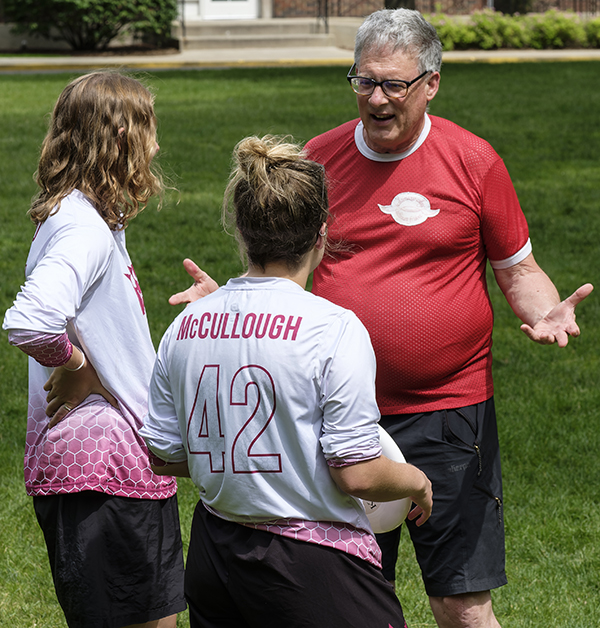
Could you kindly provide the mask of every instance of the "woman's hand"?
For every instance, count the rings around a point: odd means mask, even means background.
[[[62,366],[55,368],[43,389],[48,392],[46,399],[48,403],[46,410],[47,416],[52,417],[48,427],[53,427],[64,418],[67,414],[81,403],[91,394],[98,394],[102,396],[117,409],[118,403],[114,396],[106,390],[100,381],[96,372],[89,360],[85,359],[83,366],[74,370]],[[73,355],[67,364],[79,361],[80,365],[84,359],[83,354],[79,349],[74,348]]]
[[[163,464],[159,465],[151,464],[152,471],[158,475],[166,475],[178,477],[191,477],[188,465],[187,459],[185,462]]]

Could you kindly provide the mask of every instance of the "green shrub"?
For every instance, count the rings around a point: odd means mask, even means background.
[[[596,48],[600,47],[600,17],[598,17],[593,19],[586,22],[585,26],[586,36],[589,47],[593,47]]]
[[[518,49],[527,48],[545,49],[552,48],[569,48],[600,47],[600,18],[585,21],[575,14],[562,13],[555,10],[551,10],[540,16],[507,15],[494,10],[483,10],[472,14],[468,22],[461,18],[452,17],[439,13],[427,16],[437,31],[445,51],[471,49],[479,49],[488,50],[504,48]]]
[[[501,31],[503,43],[502,47],[509,48],[518,49],[531,47],[531,31],[525,19],[521,17],[514,17],[503,15],[501,18]]]
[[[435,28],[442,43],[443,49],[447,51],[452,50],[462,50],[475,47],[476,39],[476,35],[471,25],[467,23],[450,18],[443,14],[434,14],[428,18]]]
[[[531,16],[532,32],[531,44],[533,48],[542,49],[555,48],[559,49],[576,47],[577,48],[588,46],[586,31],[580,20],[575,16],[562,13],[555,10],[550,10],[544,14],[541,18]]]
[[[6,21],[15,22],[17,32],[33,34],[57,40],[65,40],[74,50],[88,50],[105,49],[112,40],[119,35],[131,34],[135,37],[159,45],[166,43],[171,37],[171,24],[177,14],[176,0],[3,0]]]
[[[478,47],[485,50],[500,48],[504,45],[502,30],[501,22],[503,17],[502,13],[497,15],[493,10],[485,10],[473,14],[472,19]]]

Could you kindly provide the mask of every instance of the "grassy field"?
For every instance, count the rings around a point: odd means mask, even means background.
[[[534,345],[519,331],[519,325],[491,278],[490,287],[496,315],[494,342],[496,397],[504,471],[508,585],[493,594],[497,616],[504,627],[597,628],[600,603],[600,465],[597,454],[600,448],[600,295],[595,293],[577,309],[583,336],[564,349]],[[155,344],[177,312],[166,303],[169,295],[189,285],[180,261],[191,256],[221,283],[242,269],[232,240],[220,230],[219,209],[233,145],[248,134],[283,133],[302,141],[356,116],[355,100],[340,68],[283,68],[159,73],[145,75],[157,93],[156,107],[160,122],[161,163],[178,191],[169,193],[161,213],[151,206],[127,229],[128,245],[144,294]],[[600,126],[600,92],[596,87],[600,63],[445,65],[441,89],[430,110],[433,114],[447,117],[488,140],[506,161],[530,225],[535,256],[565,297],[587,280],[600,287]],[[1,466],[0,547],[0,626],[58,628],[66,625],[55,599],[42,538],[23,487],[22,464],[26,409],[26,359],[19,351],[0,342],[0,444]],[[49,111],[71,74],[0,76],[0,312],[9,307],[20,285],[33,226],[24,216],[35,188],[32,178]],[[401,545],[398,592],[411,627],[434,626],[407,535]],[[180,505],[183,533],[186,539],[196,495],[189,481],[180,482]],[[186,613],[179,617],[179,628],[189,626]]]

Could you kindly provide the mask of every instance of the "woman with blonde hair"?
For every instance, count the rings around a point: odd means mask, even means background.
[[[411,496],[417,505],[409,516],[425,523],[431,511],[431,485],[423,473],[410,465],[394,463],[382,455],[374,390],[375,362],[368,334],[354,314],[305,291],[307,279],[324,255],[329,214],[324,168],[305,158],[298,145],[270,136],[245,138],[234,150],[234,165],[224,202],[224,223],[234,228],[248,272],[187,306],[165,333],[160,345],[150,388],[149,412],[141,432],[153,454],[168,464],[160,471],[190,476],[201,492],[192,526],[185,585],[191,628],[404,627],[400,602],[380,571],[380,553],[359,498],[386,501]]]
[[[148,327],[143,297],[125,243],[125,227],[153,196],[162,194],[163,184],[151,161],[158,149],[152,94],[139,81],[116,72],[95,72],[73,80],[58,98],[41,152],[37,175],[40,190],[28,213],[37,226],[26,265],[26,281],[3,321],[11,342],[29,355],[29,404],[25,459],[25,482],[46,542],[56,593],[70,628],[121,628],[125,626],[175,628],[177,612],[184,610],[182,552],[174,477],[153,474],[147,449],[138,432],[147,407],[147,392],[155,354]]]

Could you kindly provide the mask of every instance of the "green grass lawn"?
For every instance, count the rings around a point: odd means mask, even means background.
[[[494,342],[496,397],[504,471],[508,585],[494,594],[495,611],[503,627],[597,628],[600,605],[600,420],[600,294],[594,293],[577,311],[583,334],[565,349],[537,346],[527,340],[490,275],[490,288],[496,315]],[[167,296],[189,285],[181,264],[183,257],[191,257],[220,282],[242,270],[232,239],[222,233],[219,221],[220,204],[229,169],[231,151],[236,142],[248,134],[290,134],[302,142],[357,115],[355,101],[341,68],[285,68],[163,72],[145,75],[157,93],[161,163],[177,191],[169,193],[161,213],[151,206],[127,229],[128,245],[144,294],[155,344],[179,309],[168,306]],[[443,68],[441,89],[430,112],[448,118],[490,141],[506,162],[529,222],[536,259],[554,280],[563,298],[588,280],[600,287],[600,92],[596,87],[600,62],[528,64],[449,64]],[[25,430],[27,377],[25,355],[0,341],[0,454],[2,458],[0,524],[0,626],[57,628],[66,626],[55,599],[43,541],[22,482],[22,458]],[[20,286],[33,226],[24,215],[36,189],[32,177],[51,108],[71,74],[0,75],[0,312],[7,310]],[[407,535],[401,545],[398,592],[411,627],[434,625]],[[180,505],[183,533],[186,541],[196,497],[193,485],[180,481]],[[178,626],[188,626],[187,614],[180,615]]]

